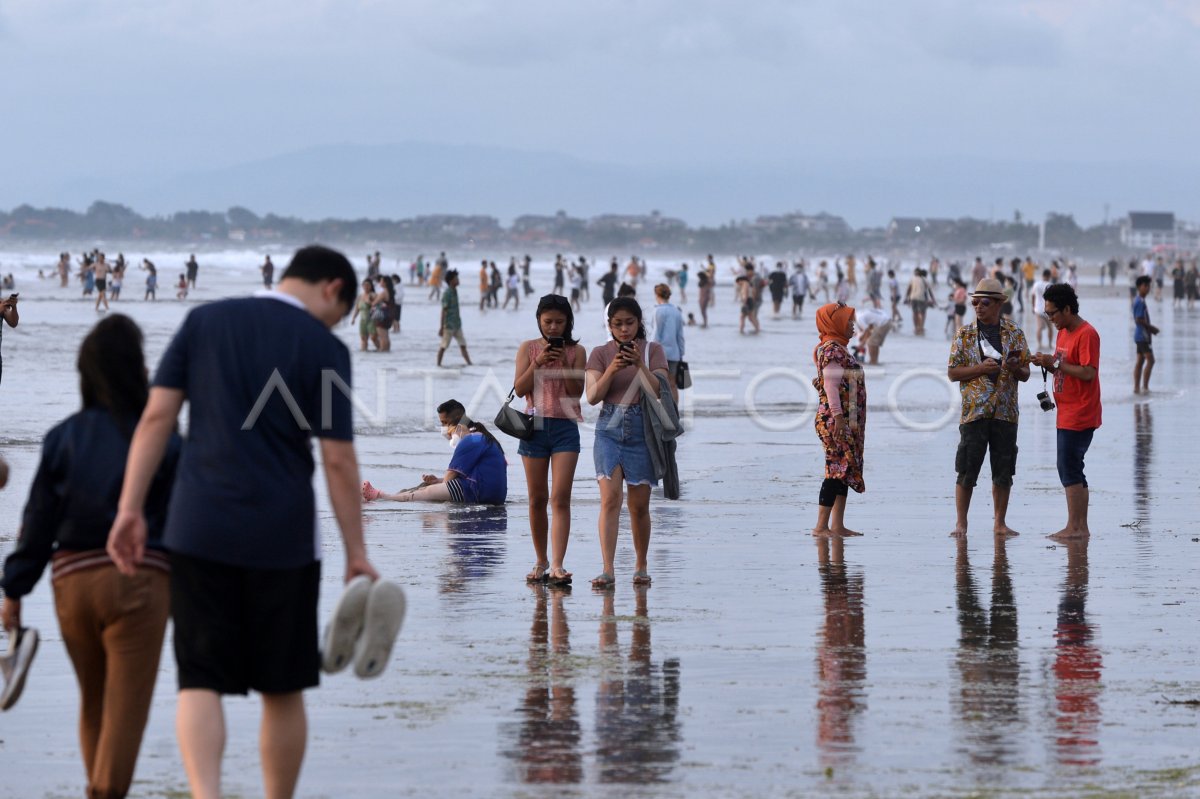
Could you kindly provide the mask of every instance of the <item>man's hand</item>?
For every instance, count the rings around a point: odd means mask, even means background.
[[[987,358],[982,361],[979,366],[981,375],[998,375],[1001,370],[1001,364],[993,358]]]
[[[372,581],[379,580],[379,574],[364,554],[347,558],[345,571],[344,582],[348,583],[357,576],[365,575]]]
[[[143,561],[147,532],[147,528],[143,512],[125,510],[118,512],[109,534],[106,550],[121,573],[130,576],[136,574],[136,567]]]

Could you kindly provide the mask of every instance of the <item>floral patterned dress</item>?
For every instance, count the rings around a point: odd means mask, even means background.
[[[815,428],[824,448],[826,457],[825,478],[840,480],[856,492],[861,493],[866,489],[863,474],[866,412],[867,406],[864,374],[861,365],[843,346],[832,340],[819,345],[815,352],[817,376],[813,381],[819,400],[815,421]],[[839,387],[839,401],[849,427],[849,435],[840,437],[835,434],[834,419],[826,393],[822,376],[827,366],[840,367],[843,371]]]

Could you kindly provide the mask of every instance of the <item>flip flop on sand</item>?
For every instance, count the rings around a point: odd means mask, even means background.
[[[536,563],[532,570],[526,576],[526,583],[546,582],[547,578],[547,574],[549,567],[549,563]]]
[[[615,579],[613,575],[607,572],[603,572],[591,580],[592,587],[598,589],[605,589],[612,588],[615,584]]]
[[[381,578],[372,585],[366,604],[365,625],[357,646],[354,659],[355,675],[363,679],[378,677],[383,671],[389,661],[390,655],[405,615],[406,601],[404,593],[399,586]]]
[[[634,572],[633,577],[633,583],[636,585],[649,585],[652,581],[650,574],[644,570],[639,570]]]
[[[325,630],[321,648],[321,669],[330,674],[336,673],[348,666],[354,656],[356,644],[364,628],[368,598],[371,591],[372,584],[370,578],[360,574],[347,584],[336,606],[330,621]]]
[[[559,569],[551,569],[546,576],[546,580],[547,584],[555,586],[569,585],[572,581],[573,575],[560,567]]]
[[[0,673],[5,683],[0,693],[0,711],[6,711],[15,705],[21,695],[30,666],[38,649],[39,639],[38,630],[31,628],[21,628],[9,638],[9,651],[7,655],[0,657]]]

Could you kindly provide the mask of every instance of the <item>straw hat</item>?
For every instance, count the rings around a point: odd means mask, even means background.
[[[983,278],[977,285],[976,289],[971,295],[972,298],[979,297],[988,298],[1005,299],[1006,297],[1002,284],[997,279],[991,278]]]

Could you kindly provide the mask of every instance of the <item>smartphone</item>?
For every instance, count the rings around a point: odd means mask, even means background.
[[[565,345],[565,337],[550,337],[548,340],[548,346],[551,348],[564,349]]]
[[[10,301],[14,301],[18,299],[19,295],[19,293],[14,293],[10,295],[9,299]]]
[[[628,352],[633,350],[633,344],[630,342],[623,342],[619,344],[619,350],[623,352]]]

